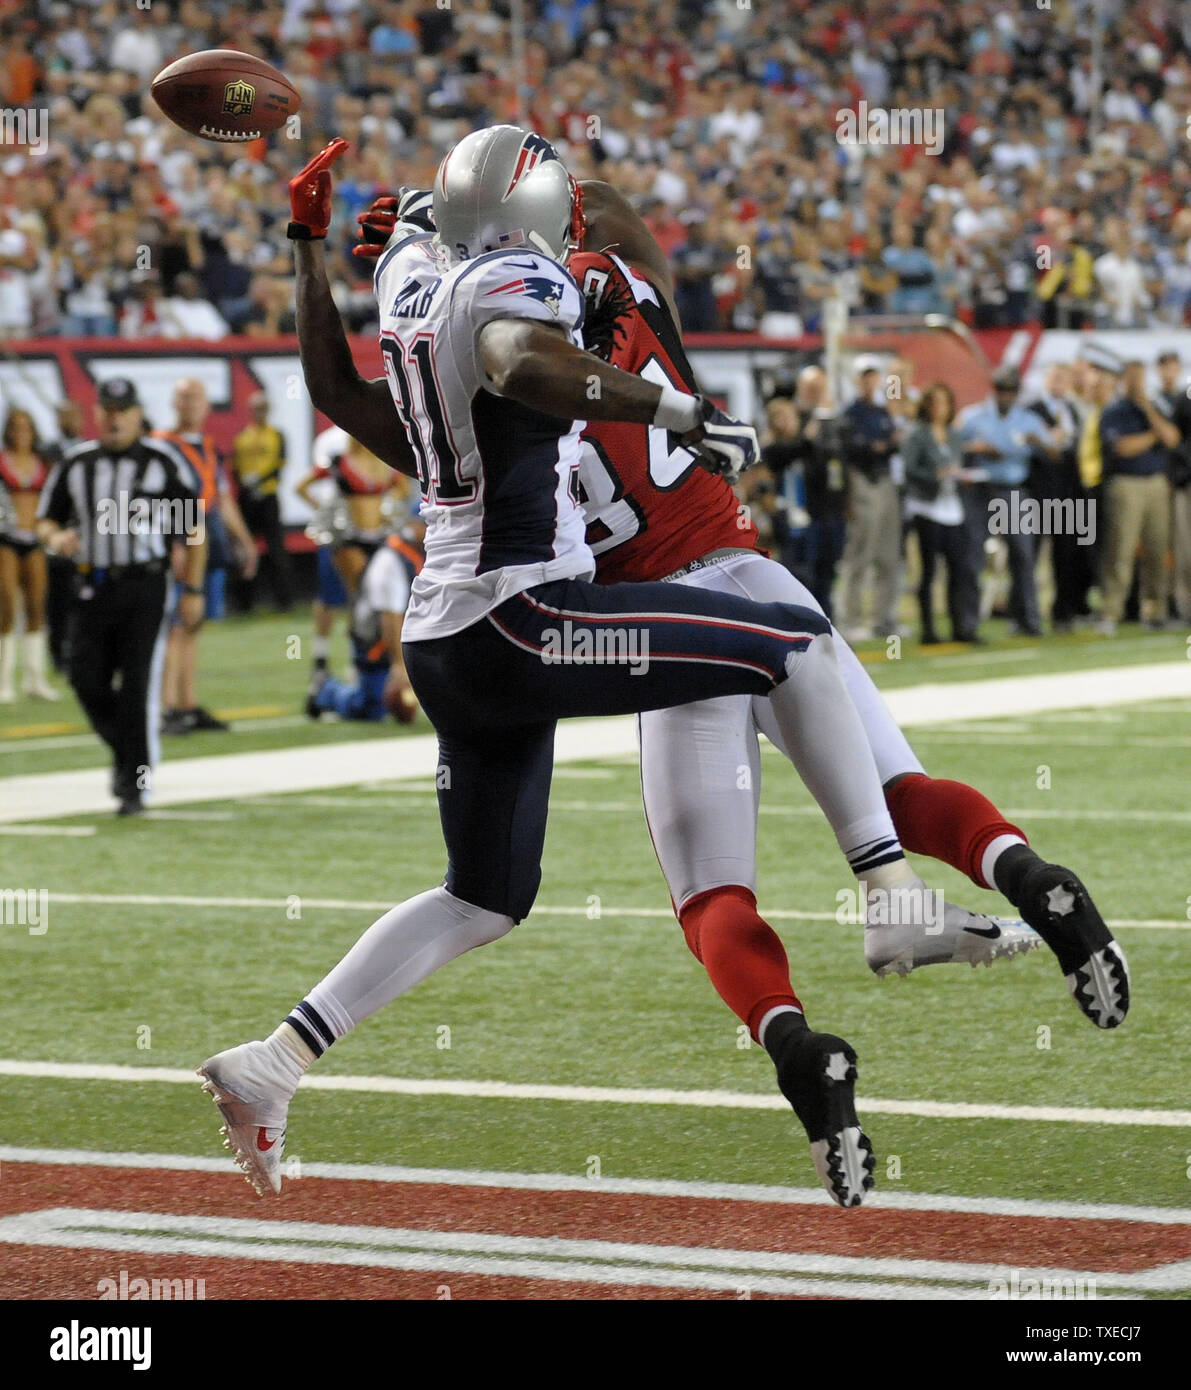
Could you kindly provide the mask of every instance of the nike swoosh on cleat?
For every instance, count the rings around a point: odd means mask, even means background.
[[[1001,934],[1001,929],[997,926],[992,926],[988,928],[964,927],[963,930],[968,933],[974,934],[987,939],[997,939]]]
[[[267,1152],[276,1144],[277,1140],[275,1139],[265,1142],[266,1138],[266,1129],[262,1127],[258,1129],[257,1144],[258,1151]]]

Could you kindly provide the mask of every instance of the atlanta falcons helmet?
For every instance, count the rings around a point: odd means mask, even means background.
[[[456,144],[442,160],[433,183],[433,211],[440,242],[452,259],[467,259],[492,251],[520,248],[534,248],[562,262],[582,236],[581,209],[577,186],[549,141],[533,132],[511,125],[498,125],[474,132]]]

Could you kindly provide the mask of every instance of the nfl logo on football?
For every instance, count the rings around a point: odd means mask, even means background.
[[[224,115],[245,116],[251,113],[255,99],[255,88],[245,81],[237,80],[228,83],[225,88],[222,111]]]

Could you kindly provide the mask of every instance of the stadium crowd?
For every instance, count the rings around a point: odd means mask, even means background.
[[[899,622],[907,535],[916,536],[919,638],[925,645],[943,641],[933,594],[935,575],[944,566],[951,641],[981,642],[980,623],[1003,605],[1015,636],[1041,637],[1045,618],[1055,633],[1086,626],[1113,637],[1121,620],[1139,620],[1153,632],[1191,624],[1191,390],[1179,354],[1167,348],[1151,363],[1121,360],[1089,337],[1075,360],[1051,362],[1037,391],[1025,392],[1017,369],[1005,366],[994,373],[990,397],[957,413],[952,390],[940,380],[916,387],[910,359],[857,358],[847,405],[832,401],[828,374],[812,363],[769,399],[762,466],[745,474],[739,487],[769,547],[804,581],[850,642],[910,634]],[[1045,605],[1037,572],[1042,554],[1048,555]]]
[[[526,0],[526,118],[561,146],[577,176],[606,178],[633,196],[674,264],[687,331],[816,332],[824,298],[842,277],[855,304],[871,313],[955,312],[975,324],[1133,325],[1186,324],[1191,297],[1191,170],[1184,137],[1191,105],[1191,6],[1171,0],[1106,0],[1105,80],[1097,95],[1091,73],[1089,0],[1012,7],[990,0],[621,0]],[[338,300],[357,329],[375,317],[365,275],[347,253],[358,211],[399,184],[426,184],[444,149],[472,127],[520,116],[507,5],[405,0],[161,0],[135,9],[109,0],[0,0],[0,103],[28,125],[7,127],[0,209],[0,333],[198,337],[286,332],[294,327],[285,234],[288,178],[333,133],[353,143],[335,178]],[[281,66],[304,94],[300,131],[248,146],[219,146],[186,136],[160,117],[148,92],[153,75],[179,54],[221,45],[257,52]],[[938,145],[841,141],[840,111],[856,111],[938,111],[944,128]]]
[[[478,124],[523,118],[559,145],[577,177],[603,177],[630,194],[672,262],[684,329],[789,336],[819,331],[825,298],[841,290],[861,314],[955,314],[975,326],[1161,327],[1191,324],[1191,166],[1184,147],[1191,111],[1191,2],[1104,0],[1106,76],[1098,92],[1092,74],[1089,3],[1007,7],[990,0],[870,0],[862,7],[810,0],[527,0],[525,115],[519,105],[507,4],[441,5],[431,0],[180,0],[128,11],[110,0],[0,2],[0,99],[15,135],[0,164],[0,336],[220,337],[293,332],[287,184],[298,167],[334,133],[353,145],[336,170],[331,258],[338,302],[351,327],[366,332],[376,321],[367,264],[350,256],[358,212],[400,184],[427,186],[444,149]],[[998,375],[991,400],[960,415],[941,383],[913,383],[910,362],[863,362],[843,401],[832,403],[826,372],[812,363],[769,401],[766,461],[741,486],[774,547],[855,640],[898,633],[906,535],[915,533],[922,640],[939,640],[931,576],[945,568],[951,637],[975,641],[998,591],[985,569],[990,534],[1004,539],[1012,623],[1024,635],[1095,621],[1107,635],[1124,618],[1191,623],[1191,407],[1177,356],[1140,365],[1093,353],[1049,370],[1043,390],[1025,395],[1013,373]],[[304,94],[299,128],[243,147],[201,142],[163,120],[148,93],[153,75],[180,53],[221,45],[257,52],[282,67]],[[1,456],[11,472],[0,527],[23,532],[38,476],[28,418],[13,401]],[[0,544],[0,639],[23,606],[27,634],[40,629],[43,583],[37,561]],[[866,138],[865,112],[939,112],[943,137],[904,144]],[[269,548],[280,607],[290,602],[274,495],[256,512],[239,479],[253,533]],[[1058,530],[1029,529],[1018,505],[1023,497],[1067,506]],[[1048,603],[1040,602],[1035,572],[1040,552],[1049,552]],[[862,136],[843,139],[843,112],[856,116]],[[35,651],[27,664],[38,689],[44,665]]]

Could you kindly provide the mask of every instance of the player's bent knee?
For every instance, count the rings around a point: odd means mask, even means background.
[[[490,943],[502,937],[511,931],[517,920],[510,913],[470,902],[459,896],[444,885],[439,890],[461,927],[465,928],[472,947]]]

